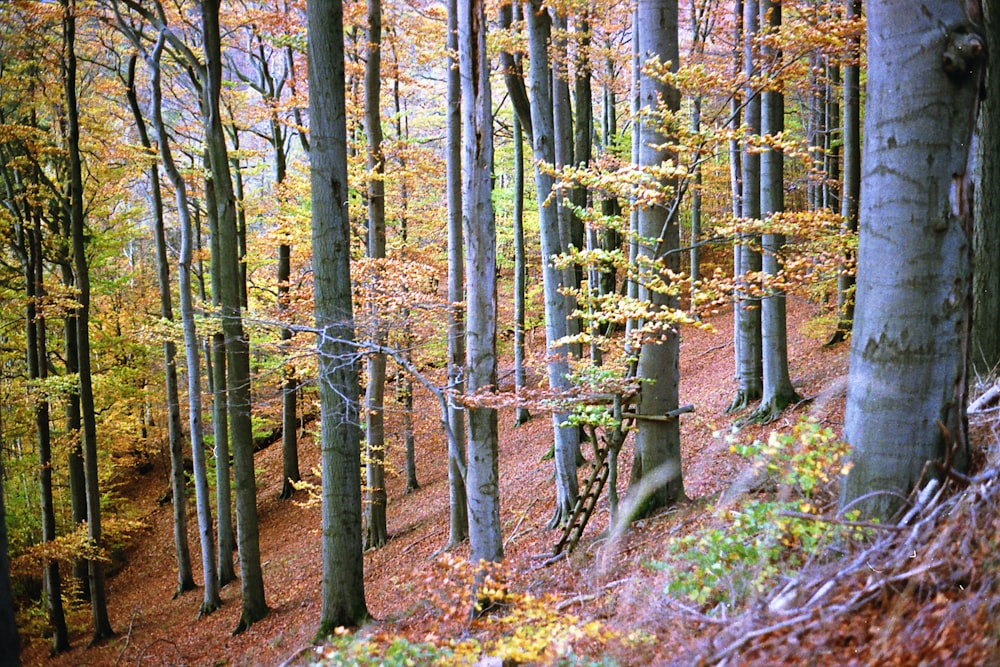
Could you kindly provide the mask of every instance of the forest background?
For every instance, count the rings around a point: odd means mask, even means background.
[[[151,521],[127,496],[135,480],[156,471],[172,510],[172,564],[179,598],[201,584],[198,617],[210,617],[239,580],[239,633],[267,617],[256,452],[280,443],[281,501],[321,504],[322,570],[317,640],[331,637],[327,659],[396,650],[441,662],[490,655],[549,661],[616,650],[627,660],[643,654],[643,638],[561,615],[561,601],[536,602],[502,583],[517,579],[498,568],[510,539],[501,523],[498,414],[517,423],[547,421],[537,438],[550,448],[552,556],[543,565],[565,565],[606,487],[606,537],[686,504],[678,343],[726,322],[732,333],[729,435],[701,428],[750,463],[732,495],[693,505],[695,531],[662,539],[646,566],[669,573],[657,586],[679,614],[702,629],[758,622],[738,615],[764,594],[768,610],[813,628],[824,604],[847,616],[902,581],[925,598],[989,586],[965,570],[942,575],[948,560],[861,586],[864,596],[835,604],[807,591],[806,565],[862,562],[878,549],[885,561],[937,525],[948,502],[985,502],[993,458],[968,431],[968,415],[989,410],[991,373],[1000,359],[995,231],[997,93],[994,2],[884,3],[863,12],[861,1],[584,3],[292,2],[273,6],[64,1],[3,3],[0,25],[0,165],[3,177],[0,361],[4,558],[13,573],[0,605],[25,638],[45,635],[54,654],[68,650],[89,609],[93,643],[113,643],[104,569],[121,567]],[[436,622],[443,637],[421,640],[349,639],[338,631],[368,620],[364,560],[389,542],[390,478],[399,473],[406,494],[418,492],[418,454],[447,462],[448,526],[438,563],[456,583]],[[789,368],[787,300],[814,304],[806,326],[818,346],[852,340],[843,433],[783,414],[804,404]],[[321,465],[303,470],[299,448],[318,440]],[[488,630],[479,615],[498,606],[510,627]],[[632,453],[625,497],[619,500],[619,454]],[[747,647],[745,639],[706,649],[714,661]],[[535,619],[535,643],[514,631],[519,613]],[[777,635],[793,624],[786,618],[747,636]],[[429,410],[441,425],[433,431],[416,431]]]

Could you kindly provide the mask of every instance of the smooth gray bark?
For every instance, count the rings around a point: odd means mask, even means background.
[[[515,393],[519,394],[526,388],[525,353],[525,311],[527,268],[524,233],[524,140],[522,128],[518,115],[514,113],[513,124],[514,164],[514,199],[512,216],[513,220],[514,250],[514,281],[513,290],[515,317],[514,328],[514,367]],[[516,408],[515,425],[522,425],[532,418],[527,407],[520,405]]]
[[[181,242],[178,270],[179,296],[186,357],[188,388],[188,412],[202,560],[204,585],[204,594],[199,616],[210,613],[222,605],[215,562],[216,557],[204,451],[201,392],[201,369],[199,357],[200,339],[196,330],[191,280],[194,236],[185,181],[174,161],[162,113],[161,70],[160,64],[164,43],[162,31],[152,51],[145,56],[150,72],[151,121],[164,169],[174,189],[175,201],[180,222]],[[186,496],[182,486],[181,497]]]
[[[555,154],[552,85],[547,51],[550,41],[551,19],[539,0],[529,0],[524,6],[528,30],[530,58],[529,76],[537,200],[540,204],[548,200],[553,191],[553,178],[542,166],[555,164]],[[562,242],[556,207],[552,202],[539,208],[540,242],[541,246],[546,340],[548,351],[548,377],[550,390],[558,393],[569,388],[569,349],[556,343],[569,333],[569,304],[560,291],[567,286],[566,273],[554,267],[553,258],[566,250]],[[562,425],[568,416],[562,412],[553,412],[556,505],[553,521],[557,524],[569,519],[578,495],[578,483],[576,473],[576,454],[579,448],[578,429]]]
[[[800,399],[791,383],[788,365],[786,306],[784,290],[772,286],[766,288],[761,304],[762,364],[762,400],[753,418],[764,423],[775,420],[787,406]],[[760,204],[762,218],[784,211],[784,156],[781,150],[771,146],[761,156]],[[766,89],[762,95],[761,132],[763,136],[776,137],[784,131],[784,97],[780,89]],[[782,233],[765,233],[762,238],[762,267],[764,276],[777,279],[782,269],[785,237]],[[775,33],[781,24],[781,0],[765,0],[761,5],[761,23],[767,22],[767,32]],[[777,77],[781,62],[781,52],[768,44],[762,51],[766,74]]]
[[[243,328],[239,247],[236,206],[220,109],[221,75],[221,47],[219,17],[219,0],[205,0],[202,4],[202,31],[205,59],[204,103],[206,139],[219,215],[219,255],[212,258],[219,263],[221,286],[221,315],[226,351],[227,379],[227,404],[233,455],[233,473],[235,484],[238,552],[241,572],[241,614],[235,632],[242,632],[269,612],[265,599],[259,542],[251,418],[249,344]]]
[[[974,246],[975,250],[973,286],[974,302],[970,358],[974,371],[981,376],[997,373],[1000,366],[1000,253],[996,252],[1000,244],[1000,2],[996,0],[982,0],[985,25],[983,33],[986,37],[989,61],[984,89],[985,93],[980,112],[976,144],[978,173],[976,195]]]
[[[742,234],[738,246],[739,257],[734,310],[736,319],[735,337],[737,393],[729,409],[730,413],[740,411],[762,396],[762,352],[760,299],[751,295],[745,286],[747,274],[760,272],[762,267],[761,253],[754,248],[760,238],[751,234]],[[760,197],[760,155],[744,147],[742,159],[741,218],[752,221],[761,218]],[[744,2],[743,35],[744,53],[743,60],[744,72],[748,80],[757,75],[758,66],[754,57],[754,47],[759,27],[759,1],[751,0]],[[748,83],[745,92],[744,122],[748,129],[746,139],[759,135],[761,128],[761,98],[753,83]]]
[[[322,448],[322,605],[318,637],[323,638],[339,626],[357,626],[368,617],[364,589],[360,469],[359,388],[355,354],[350,345],[355,335],[350,270],[350,223],[347,207],[348,192],[343,17],[342,0],[307,0],[309,95],[313,259],[315,275],[315,309],[318,338]]]
[[[462,214],[465,237],[467,290],[466,371],[466,392],[469,397],[496,391],[496,312],[497,306],[495,217],[491,197],[493,144],[490,69],[486,46],[487,27],[483,0],[472,0],[458,5],[458,45],[462,108]],[[503,558],[503,544],[500,524],[497,409],[488,405],[470,405],[467,409],[468,437],[468,460],[466,486],[469,520],[470,562],[500,562]]]
[[[857,297],[848,383],[844,438],[852,445],[851,470],[843,487],[842,506],[854,504],[866,514],[888,520],[901,506],[902,500],[921,479],[928,461],[944,461],[961,471],[968,462],[965,409],[967,396],[966,367],[971,306],[972,195],[967,168],[976,114],[985,41],[965,13],[966,3],[959,0],[924,3],[919,12],[904,0],[885,0],[868,5],[868,100],[864,131],[864,164],[860,216]]]
[[[455,546],[467,538],[469,534],[468,508],[466,496],[466,450],[465,411],[454,398],[465,393],[465,307],[464,233],[462,227],[462,150],[461,83],[457,56],[458,48],[457,0],[449,0],[447,45],[449,54],[447,129],[447,159],[446,170],[448,213],[448,297],[450,305],[448,315],[448,383],[450,394],[448,405],[448,430],[449,520],[449,548]]]
[[[643,416],[662,416],[678,407],[679,354],[679,334],[676,328],[664,325],[658,335],[642,341],[636,375],[643,383],[637,408],[635,447],[640,464],[639,473],[641,484],[629,484],[634,514],[645,514],[656,509],[672,505],[685,499],[681,469],[679,420],[664,421],[643,419]],[[641,270],[639,297],[655,314],[678,308],[678,298],[649,287],[651,281],[661,279],[668,281],[666,271],[680,272],[679,252],[669,253],[679,247],[679,231],[676,218],[668,215],[668,205],[648,205],[640,207],[638,218],[639,254],[651,262],[650,267]],[[680,105],[680,95],[676,89],[643,73],[640,78],[640,117],[642,142],[639,147],[639,167],[657,167],[673,157],[664,146],[672,140],[651,113],[662,107],[677,113]],[[637,7],[640,57],[645,61],[655,57],[662,63],[670,62],[675,71],[679,58],[678,33],[678,4],[676,0],[639,0]],[[676,179],[659,182],[669,201],[675,195]]]
[[[384,184],[385,164],[382,145],[383,135],[380,105],[381,91],[381,68],[382,28],[381,0],[367,0],[368,18],[367,56],[365,72],[365,112],[368,146],[367,168],[368,240],[367,254],[370,259],[379,260],[386,258],[385,186]],[[367,359],[367,382],[365,402],[367,500],[365,505],[366,519],[365,548],[371,549],[383,546],[388,540],[386,514],[384,401],[386,370],[386,357],[384,353],[373,353]],[[372,343],[382,345],[385,341],[385,328],[378,304],[370,304],[371,329]],[[378,285],[372,284],[373,295],[379,292]]]
[[[187,500],[185,490],[186,483],[183,461],[183,447],[176,361],[176,345],[173,340],[167,340],[163,343],[168,427],[168,438],[171,466],[171,480],[174,539],[178,568],[178,584],[175,597],[195,587],[191,565],[190,551],[187,534]],[[160,299],[160,316],[167,322],[173,322],[173,313],[161,186],[157,162],[154,158],[150,163],[148,170],[153,220],[153,234],[156,246],[158,284]],[[129,61],[126,93],[133,115],[140,142],[144,149],[152,154],[155,149],[150,140],[135,86],[135,75],[137,56],[132,56]]]
[[[843,69],[843,104],[842,133],[843,177],[840,201],[844,232],[857,233],[861,181],[860,96],[860,79],[861,37],[860,33],[849,41],[851,50],[858,60],[845,65]],[[839,316],[837,328],[829,343],[835,343],[844,340],[850,332],[854,316],[854,289],[856,280],[854,273],[843,270],[838,274],[838,308]],[[852,20],[860,19],[862,10],[861,0],[845,0],[845,19]],[[855,254],[849,253],[845,262],[852,262]]]

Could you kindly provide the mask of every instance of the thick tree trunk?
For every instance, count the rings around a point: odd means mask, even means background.
[[[381,69],[382,25],[381,0],[368,0],[368,23],[367,54],[365,73],[365,113],[368,142],[368,181],[367,185],[368,213],[368,257],[373,260],[384,260],[386,255],[385,189],[384,183],[385,165],[382,146],[383,136],[380,106],[381,90]],[[366,518],[366,550],[383,546],[388,540],[386,514],[384,396],[386,369],[386,356],[382,353],[374,353],[367,358],[367,382],[365,403],[367,500],[365,504]],[[372,344],[381,345],[385,342],[385,329],[377,302],[369,303]],[[373,269],[373,274],[369,279],[374,302],[379,291],[377,271]]]
[[[976,196],[974,248],[975,248],[973,286],[974,304],[970,358],[974,371],[980,376],[995,375],[1000,367],[1000,253],[996,252],[1000,244],[1000,0],[982,0],[989,61],[984,89],[985,95],[980,112],[976,143],[978,172]]]
[[[206,142],[212,169],[213,182],[219,214],[219,237],[220,255],[212,259],[219,262],[221,283],[221,314],[227,359],[227,404],[233,453],[233,467],[236,495],[237,537],[241,576],[241,615],[235,631],[240,633],[268,613],[265,597],[259,543],[251,419],[249,345],[243,327],[241,310],[239,246],[235,202],[219,102],[221,87],[221,49],[219,23],[219,0],[206,0],[202,5],[202,23],[207,77],[204,85]]]
[[[495,220],[491,196],[491,183],[493,148],[492,113],[489,76],[490,68],[486,47],[486,21],[483,0],[474,0],[458,5],[458,45],[462,108],[462,150],[463,230],[465,234],[467,290],[466,373],[466,395],[496,391],[496,309],[497,305]],[[470,562],[500,562],[503,557],[503,545],[500,525],[497,410],[490,406],[469,406],[467,410],[468,432],[468,462],[466,488],[469,516]]]
[[[784,290],[771,286],[767,288],[761,304],[762,354],[762,401],[753,419],[766,423],[775,420],[787,406],[800,399],[791,383],[788,365],[786,307]],[[772,146],[762,154],[760,189],[762,218],[784,211],[783,151]],[[784,129],[784,97],[780,90],[767,89],[762,96],[761,131],[764,136],[777,137]],[[762,268],[765,276],[777,279],[782,271],[785,236],[779,233],[767,233],[762,238]],[[765,0],[761,5],[761,22],[768,21],[768,32],[775,33],[781,24],[781,0]],[[777,77],[781,64],[781,52],[771,46],[763,48],[764,67],[767,73]]]
[[[551,19],[539,0],[531,0],[525,4],[529,38],[530,62],[529,73],[537,202],[548,201],[553,189],[553,176],[542,166],[555,164],[554,128],[552,88],[547,52],[551,30]],[[550,390],[560,392],[568,388],[569,352],[564,344],[557,346],[557,342],[568,334],[569,303],[560,292],[566,286],[566,273],[554,267],[552,258],[564,252],[556,207],[551,203],[539,209],[540,242],[543,261],[543,283],[546,341],[548,349],[548,376]],[[574,427],[563,427],[567,414],[553,412],[554,454],[557,498],[552,527],[569,519],[578,496],[578,483],[576,473],[576,455],[579,448],[578,430]]]
[[[82,444],[87,495],[87,515],[88,537],[98,547],[103,546],[101,523],[96,418],[92,383],[89,323],[90,301],[90,285],[84,215],[82,164],[80,150],[79,106],[77,100],[77,62],[75,49],[76,27],[75,6],[71,0],[62,0],[64,12],[63,21],[67,139],[69,158],[69,208],[74,270],[77,290],[76,335],[79,358],[79,391],[82,421]],[[89,560],[88,568],[94,643],[113,636],[107,609],[103,564],[97,560]]]
[[[635,448],[640,461],[642,484],[631,489],[634,513],[641,514],[685,500],[680,463],[680,433],[678,420],[663,421],[642,418],[662,416],[678,407],[679,353],[679,335],[675,328],[663,324],[663,330],[651,340],[643,340],[640,350],[637,375],[643,384],[637,409]],[[639,254],[655,263],[656,269],[646,269],[640,288],[640,298],[655,313],[678,308],[677,298],[648,287],[649,283],[658,279],[669,280],[665,272],[679,272],[679,254],[671,251],[679,247],[678,220],[668,218],[667,206],[644,206],[639,209],[638,231],[640,239],[658,239],[654,246],[645,241],[640,243]],[[639,52],[644,60],[656,57],[676,70],[679,56],[678,37],[678,4],[676,0],[640,0],[638,4]],[[680,107],[680,95],[674,88],[643,73],[640,80],[642,139],[639,149],[639,168],[657,167],[672,157],[664,147],[671,140],[649,112],[654,112],[661,104],[675,113]],[[668,197],[676,196],[676,181],[663,181],[659,183]]]
[[[761,254],[753,248],[759,240],[755,235],[745,234],[740,237],[736,295],[734,308],[736,320],[735,337],[737,393],[729,409],[730,413],[740,411],[762,396],[762,352],[760,299],[750,296],[745,286],[747,273],[760,273],[762,266]],[[759,135],[761,128],[761,99],[751,80],[757,73],[757,65],[754,58],[754,44],[757,38],[759,22],[759,1],[751,0],[744,2],[744,52],[743,61],[745,74],[748,80],[744,113],[744,123],[747,127],[747,139]],[[760,155],[745,145],[742,157],[741,217],[751,221],[761,218],[760,199]]]
[[[321,411],[322,463],[322,604],[318,637],[323,638],[339,626],[357,626],[368,617],[364,589],[361,507],[359,406],[356,398],[360,391],[353,348],[354,326],[350,268],[350,224],[347,208],[347,144],[342,0],[307,0],[310,101],[312,229],[316,324],[320,334],[318,343]]]
[[[966,367],[971,306],[972,194],[967,166],[978,104],[985,40],[966,14],[967,2],[956,0],[922,4],[920,12],[904,0],[886,0],[868,5],[868,100],[864,132],[864,163],[856,310],[852,340],[844,436],[852,446],[852,467],[843,489],[842,506],[858,506],[865,514],[890,519],[925,472],[927,462],[944,460],[960,471],[968,464],[965,409],[967,396]]]
[[[448,297],[450,305],[448,316],[448,384],[450,392],[448,415],[448,458],[450,519],[448,548],[454,547],[468,537],[469,524],[466,491],[466,450],[465,411],[454,398],[465,393],[465,302],[464,236],[462,226],[462,164],[461,141],[462,137],[461,88],[458,59],[457,0],[449,0],[447,45],[450,56],[447,89],[448,102],[447,119],[447,147],[448,255]]]

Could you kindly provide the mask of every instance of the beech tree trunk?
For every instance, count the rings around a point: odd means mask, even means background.
[[[368,257],[373,260],[385,260],[386,254],[385,187],[384,183],[385,165],[382,149],[383,136],[380,106],[382,27],[381,0],[368,0],[368,19],[367,58],[365,72],[365,112],[368,146],[367,166],[368,170],[367,194],[368,212]],[[386,372],[386,356],[382,353],[374,353],[367,357],[367,382],[365,403],[367,500],[365,504],[366,520],[366,549],[378,548],[387,543],[385,471],[384,395]],[[376,345],[383,345],[386,339],[383,320],[376,303],[370,303],[369,308],[372,342]],[[373,301],[379,297],[378,272],[373,266],[373,273],[369,278]]]
[[[1000,365],[1000,253],[996,252],[1000,244],[1000,2],[996,0],[982,0],[985,26],[983,32],[987,41],[988,64],[984,89],[985,94],[980,111],[976,145],[977,149],[978,183],[975,191],[976,197],[974,246],[975,250],[973,286],[974,306],[970,354],[973,370],[980,376],[996,374]]]
[[[945,460],[957,470],[964,470],[968,460],[965,410],[967,395],[966,367],[971,313],[972,193],[968,168],[986,45],[980,28],[966,13],[969,2],[954,0],[922,4],[918,12],[905,0],[886,0],[868,5],[868,100],[864,132],[864,159],[857,294],[848,383],[844,438],[852,445],[851,470],[843,487],[842,506],[857,506],[867,515],[889,520],[901,506],[903,499],[920,480],[927,462]]]
[[[462,108],[462,151],[463,229],[465,233],[467,290],[466,373],[466,391],[469,396],[496,390],[496,310],[497,306],[495,217],[491,197],[493,143],[490,68],[486,47],[487,24],[482,0],[472,0],[458,5],[458,45]],[[500,525],[497,410],[492,406],[472,406],[467,407],[468,435],[468,462],[466,488],[469,516],[470,562],[500,562],[503,557],[503,545]]]
[[[171,466],[171,483],[175,550],[178,564],[178,584],[175,597],[195,587],[191,564],[190,552],[187,534],[187,499],[185,489],[186,484],[183,457],[183,435],[181,425],[176,358],[176,345],[171,339],[163,343],[165,374],[169,447]],[[156,246],[158,284],[160,299],[160,315],[165,321],[173,322],[173,314],[162,197],[158,164],[151,159],[148,171],[153,219],[153,234]],[[129,59],[126,92],[141,144],[146,151],[155,154],[141,110],[135,85],[136,55]]]
[[[212,258],[219,263],[221,283],[221,318],[225,339],[227,374],[227,404],[233,455],[233,469],[236,492],[237,537],[241,576],[241,615],[235,631],[241,632],[268,613],[264,590],[259,543],[251,419],[249,345],[242,325],[239,246],[235,202],[219,102],[221,87],[221,49],[219,23],[219,0],[206,0],[202,5],[202,30],[204,42],[206,76],[204,84],[206,141],[212,169],[213,184],[219,213],[219,239],[220,255]]]
[[[25,336],[29,379],[42,383],[48,375],[48,355],[45,315],[35,305],[44,301],[45,296],[40,217],[29,204],[21,210],[28,215],[29,220],[21,220],[16,232],[18,244],[24,256],[24,274],[27,300]],[[45,393],[39,393],[35,398],[34,415],[38,458],[39,506],[41,517],[41,537],[43,544],[56,540],[56,526],[53,500],[52,459],[52,447],[50,427],[50,403]],[[62,597],[62,586],[58,561],[52,557],[42,561],[43,596],[52,635],[52,654],[67,651],[70,647]],[[26,223],[33,226],[26,229]]]
[[[73,0],[63,0],[63,38],[65,50],[64,64],[68,162],[69,198],[68,202],[74,271],[77,290],[76,337],[79,354],[79,391],[82,421],[82,443],[86,488],[88,537],[98,547],[103,546],[101,521],[96,419],[91,369],[91,354],[89,324],[90,302],[90,284],[84,214],[82,161],[80,150],[79,106],[77,100],[77,61],[75,48],[76,28],[76,9]],[[108,614],[103,565],[99,560],[89,560],[88,568],[94,643],[113,636]]]
[[[448,238],[448,297],[450,306],[448,316],[448,381],[451,394],[449,399],[448,458],[450,518],[448,548],[454,547],[469,536],[468,506],[466,492],[466,448],[465,411],[454,398],[465,393],[465,307],[464,233],[462,227],[462,143],[461,87],[458,58],[458,33],[457,0],[449,0],[447,46],[449,54],[447,129],[447,164]]]
[[[679,420],[659,421],[642,417],[661,417],[678,407],[679,354],[679,335],[675,328],[664,324],[661,332],[651,340],[642,341],[638,363],[637,376],[643,384],[637,409],[635,448],[640,464],[641,484],[629,486],[634,514],[642,515],[661,507],[670,506],[685,499],[681,470]],[[649,287],[650,282],[660,278],[669,282],[666,272],[680,272],[679,254],[671,251],[679,248],[679,231],[676,217],[668,217],[667,206],[640,206],[638,219],[641,256],[650,259],[656,268],[641,269],[646,275],[640,278],[640,298],[654,314],[679,307],[677,298]],[[640,0],[637,6],[639,30],[639,53],[644,62],[656,56],[662,64],[670,61],[672,70],[676,70],[679,57],[678,36],[678,4],[676,0]],[[640,80],[642,142],[639,147],[639,167],[657,167],[672,157],[665,147],[671,140],[654,115],[648,115],[662,105],[675,113],[680,108],[680,96],[676,89],[643,73]],[[676,196],[676,180],[662,180],[660,184],[669,197]],[[657,239],[653,245],[644,239]]]
[[[307,0],[308,61],[311,164],[312,229],[316,325],[320,335],[318,341],[321,415],[322,485],[322,604],[318,638],[324,638],[338,626],[357,626],[368,617],[364,591],[361,490],[360,475],[359,383],[355,362],[353,309],[350,270],[350,222],[347,209],[347,133],[346,126],[343,9],[341,0]]]
[[[548,200],[553,191],[553,176],[542,166],[556,164],[555,151],[552,86],[547,52],[551,34],[551,19],[539,0],[530,0],[524,4],[529,38],[530,62],[529,77],[537,201],[541,203]],[[539,206],[540,241],[543,263],[543,286],[546,340],[548,351],[548,376],[550,390],[560,392],[569,387],[569,349],[556,343],[568,334],[569,303],[560,291],[567,286],[566,272],[556,268],[551,258],[564,252],[556,205]],[[553,412],[556,507],[550,527],[554,527],[569,519],[578,496],[578,484],[576,472],[576,455],[579,448],[578,429],[562,425],[568,416],[563,412]]]
[[[738,412],[762,396],[762,352],[760,299],[750,295],[745,286],[746,274],[760,272],[762,268],[761,254],[753,248],[759,239],[755,235],[742,234],[739,243],[736,279],[737,285],[734,309],[736,318],[735,337],[737,393],[729,408],[729,412]],[[744,123],[747,127],[747,138],[758,136],[761,130],[761,99],[751,80],[757,73],[757,64],[754,57],[754,46],[759,26],[759,1],[747,0],[743,5],[744,51],[743,61],[745,74],[748,80],[744,113]],[[742,157],[741,217],[748,220],[757,220],[761,218],[760,195],[760,155],[745,146]]]
[[[768,287],[761,302],[762,357],[762,400],[753,419],[766,423],[775,420],[787,406],[800,399],[791,383],[788,365],[786,307],[784,290],[774,287]],[[761,215],[765,218],[784,210],[783,151],[771,146],[761,156],[761,179],[760,183]],[[762,95],[761,134],[776,138],[784,129],[784,97],[780,90],[768,89]],[[765,277],[778,278],[782,269],[785,235],[778,233],[766,233],[762,239],[762,267]],[[781,24],[781,0],[765,0],[761,5],[761,23],[767,22],[767,33],[775,33]],[[765,71],[772,76],[778,76],[781,63],[781,51],[768,44],[762,52]]]
[[[843,72],[843,108],[842,129],[843,179],[840,201],[844,230],[850,233],[857,233],[861,181],[860,97],[860,79],[861,37],[860,33],[850,40],[851,52],[857,55],[858,61],[845,65]],[[836,343],[846,339],[851,330],[854,317],[854,287],[856,282],[854,273],[842,270],[838,276],[838,324],[830,343]],[[861,0],[845,0],[845,19],[861,19],[862,5]],[[853,253],[848,255],[847,262],[853,261]]]

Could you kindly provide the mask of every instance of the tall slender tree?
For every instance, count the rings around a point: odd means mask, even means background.
[[[175,596],[195,588],[187,532],[187,508],[186,481],[183,457],[183,441],[176,361],[177,351],[173,340],[167,339],[163,343],[164,355],[169,449],[170,453],[172,502],[174,510],[174,539],[178,565],[178,586]],[[126,83],[126,93],[141,145],[151,156],[148,171],[150,197],[153,217],[153,234],[156,246],[158,284],[160,299],[160,315],[166,321],[174,321],[166,241],[162,192],[158,165],[140,105],[135,84],[137,56],[133,55],[128,64]]]
[[[0,667],[20,667],[20,640],[17,629],[13,597],[11,593],[6,510],[4,500],[4,480],[6,476],[0,461],[0,644],[6,648],[0,655]]]
[[[83,171],[80,144],[80,124],[77,91],[77,58],[75,45],[77,26],[76,6],[74,0],[62,0],[63,63],[69,182],[67,207],[69,212],[73,264],[77,290],[76,339],[79,356],[78,378],[82,423],[82,436],[87,504],[87,523],[88,537],[98,548],[103,546],[101,518],[96,416],[91,367],[90,327],[89,323],[91,294],[83,195]],[[88,563],[88,570],[94,642],[113,636],[108,614],[103,564],[99,559],[91,559]]]
[[[448,218],[448,384],[450,392],[448,412],[448,463],[450,516],[448,546],[453,547],[468,537],[468,507],[466,489],[466,451],[465,412],[455,398],[465,391],[465,309],[463,305],[465,295],[464,236],[462,225],[462,136],[461,87],[458,57],[458,33],[457,0],[448,0],[448,23],[447,46],[449,54],[449,68],[447,84],[447,137],[446,178]]]
[[[968,327],[971,316],[972,191],[968,169],[986,46],[977,12],[969,13],[970,2],[952,0],[922,5],[918,12],[905,0],[886,0],[868,5],[868,103],[865,117],[863,185],[861,197],[857,295],[848,384],[844,435],[852,447],[852,467],[843,488],[842,505],[858,506],[867,514],[887,519],[900,507],[906,494],[920,481],[929,461],[946,461],[960,471],[968,464],[966,425]],[[906,261],[886,261],[892,256]]]
[[[548,54],[551,32],[551,18],[540,0],[530,0],[524,5],[527,22],[530,59],[529,78],[536,191],[539,204],[539,224],[542,261],[546,343],[548,348],[548,377],[550,390],[560,392],[569,387],[569,349],[559,341],[568,335],[569,305],[561,292],[567,286],[566,273],[555,266],[554,258],[565,251],[555,204],[548,202],[553,190],[553,177],[545,165],[556,164],[552,86]],[[578,484],[576,474],[576,457],[579,447],[578,430],[565,425],[567,416],[564,412],[553,412],[554,454],[556,477],[556,506],[550,528],[569,520],[578,496]]]
[[[765,286],[765,295],[761,303],[762,360],[762,397],[760,406],[755,414],[757,421],[770,422],[777,418],[787,405],[799,399],[791,383],[788,365],[786,310],[785,292],[777,286]],[[784,157],[781,148],[774,145],[784,130],[784,98],[778,77],[781,65],[781,50],[766,43],[762,53],[765,73],[771,78],[761,100],[761,132],[771,142],[761,157],[760,206],[762,218],[784,211]],[[764,276],[777,281],[782,270],[785,236],[778,232],[769,232],[762,235],[762,267]],[[781,25],[781,0],[765,0],[761,4],[761,26],[767,26],[766,35],[773,36]]]
[[[493,141],[490,70],[486,44],[487,24],[483,0],[472,0],[458,5],[458,47],[462,100],[462,150],[463,230],[465,234],[468,317],[466,337],[466,392],[475,402],[477,394],[495,391],[497,382],[496,333],[497,286],[496,279],[496,235],[491,183],[493,152]],[[468,409],[468,466],[466,476],[466,490],[469,513],[470,560],[475,563],[482,561],[497,562],[503,559],[503,545],[500,524],[497,409],[492,406],[471,404]]]
[[[358,395],[360,391],[353,348],[354,326],[350,268],[350,222],[347,209],[347,144],[344,53],[343,8],[341,0],[307,0],[310,140],[313,260],[315,275],[315,306],[318,340],[321,414],[322,464],[322,604],[318,636],[323,638],[339,626],[356,626],[368,617],[364,591],[362,530],[361,524],[360,443]]]
[[[367,255],[373,261],[370,284],[374,296],[379,290],[378,261],[386,258],[385,177],[385,165],[381,109],[382,0],[368,0],[368,21],[367,56],[365,68],[365,115],[368,144],[367,166],[368,170],[367,196],[368,220]],[[386,373],[386,354],[376,351],[367,357],[367,381],[365,405],[367,498],[366,505],[366,548],[377,548],[384,545],[388,539],[386,513],[387,495],[385,485],[385,433],[384,400]],[[380,346],[386,341],[386,334],[375,296],[369,307],[372,342]]]
[[[734,307],[736,320],[735,337],[737,393],[729,409],[730,413],[740,411],[762,396],[761,315],[760,300],[751,295],[745,283],[747,274],[758,274],[761,269],[761,255],[758,248],[759,238],[751,234],[741,234],[737,250],[739,255],[736,265],[737,288]],[[743,4],[743,63],[746,82],[744,120],[747,129],[741,161],[742,170],[741,185],[741,218],[751,221],[760,219],[760,155],[751,145],[761,130],[761,100],[756,79],[759,73],[755,47],[758,37],[760,3],[756,0],[746,0]]]
[[[221,288],[221,317],[225,342],[227,369],[227,404],[233,455],[233,469],[236,492],[237,537],[241,576],[241,613],[236,631],[241,632],[267,614],[260,554],[251,419],[249,344],[243,328],[241,304],[240,260],[238,250],[236,207],[220,107],[222,67],[219,15],[220,0],[206,0],[202,5],[202,33],[205,57],[205,78],[203,88],[206,140],[206,149],[210,158],[213,188],[219,217],[219,255],[212,258],[219,263]]]

